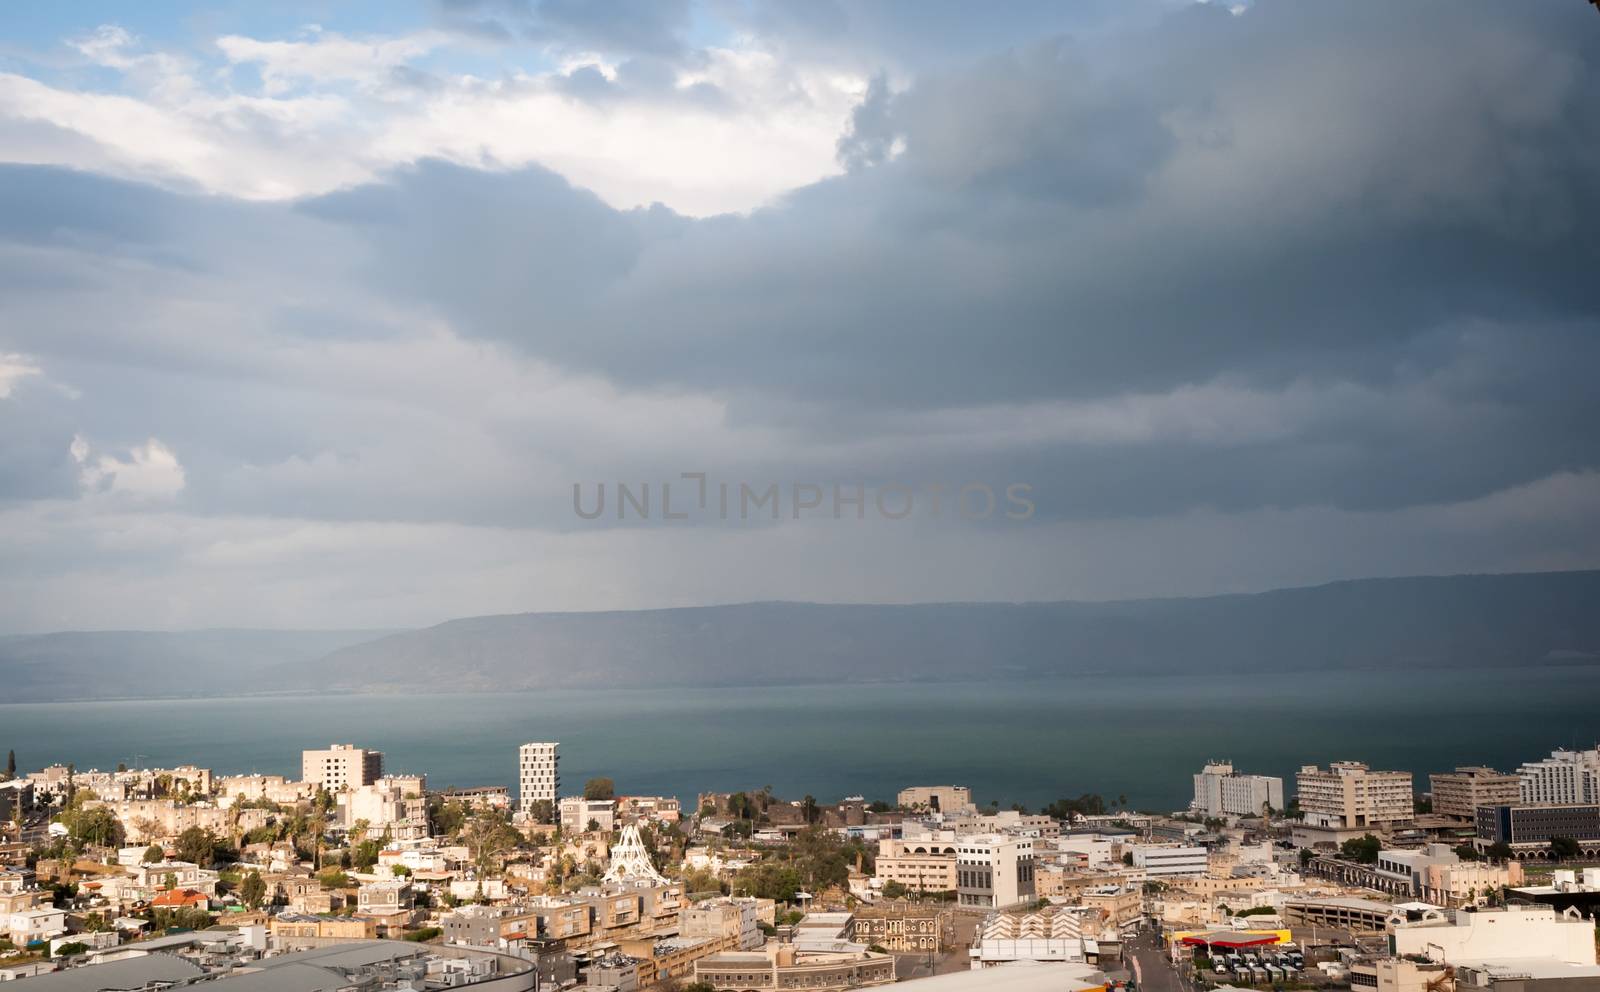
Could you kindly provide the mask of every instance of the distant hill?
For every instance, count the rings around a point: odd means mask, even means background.
[[[1600,571],[1360,580],[1246,595],[1105,602],[938,604],[903,606],[766,603],[626,612],[544,613],[464,618],[408,632],[215,630],[184,632],[85,632],[0,636],[0,702],[334,690],[391,692],[504,691],[561,687],[762,685],[1049,678],[1080,673],[1247,672],[1600,664]]]
[[[16,702],[172,696],[213,696],[275,689],[301,689],[301,685],[274,686],[275,672],[321,658],[334,650],[389,634],[391,630],[299,631],[215,629],[182,632],[102,631],[0,636],[0,702]]]
[[[1368,670],[1600,663],[1600,571],[1361,580],[1247,595],[1093,603],[951,604],[902,606],[771,603],[624,612],[530,614],[468,618],[341,648],[318,661],[287,664],[273,672],[274,684],[381,691],[512,690],[559,687],[700,686],[1045,678],[1094,671],[1155,674],[1185,671]]]

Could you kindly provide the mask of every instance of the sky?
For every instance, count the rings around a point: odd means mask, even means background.
[[[1200,4],[1189,0],[969,3],[934,0],[452,0],[288,3],[80,3],[0,8],[0,632],[120,628],[413,626],[484,613],[637,608],[780,599],[839,602],[1098,599],[1231,593],[1368,576],[1600,568],[1600,13],[1580,0]]]

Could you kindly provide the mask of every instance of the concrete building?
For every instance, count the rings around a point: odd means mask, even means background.
[[[881,841],[874,865],[876,877],[883,882],[895,882],[914,892],[955,892],[957,877],[956,854],[957,842],[951,833],[947,839],[923,838]]]
[[[1302,815],[1307,823],[1317,827],[1343,829],[1383,826],[1410,820],[1415,816],[1411,773],[1402,771],[1374,771],[1361,762],[1333,762],[1326,770],[1313,765],[1303,766],[1296,777],[1296,793]]]
[[[592,800],[579,796],[561,799],[558,806],[559,822],[564,833],[579,834],[590,831],[592,823],[598,832],[609,833],[616,827],[616,803],[612,800]]]
[[[379,751],[356,747],[352,744],[334,744],[326,749],[302,751],[302,781],[314,783],[332,792],[373,784],[383,776],[383,754]]]
[[[1134,867],[1143,869],[1148,878],[1190,877],[1204,875],[1208,869],[1208,851],[1203,847],[1174,844],[1151,844],[1132,846],[1128,850],[1132,855]]]
[[[972,969],[990,968],[1020,961],[1037,962],[1084,962],[1086,958],[1084,942],[1083,921],[1077,913],[1065,908],[1054,907],[1043,911],[1023,913],[995,913],[985,918],[977,927],[969,952]]]
[[[560,785],[559,766],[559,744],[555,742],[535,742],[522,745],[519,750],[519,810],[530,814],[534,803],[548,802],[553,810],[558,798]]]
[[[853,941],[869,946],[879,946],[891,951],[940,953],[943,948],[943,939],[947,914],[935,907],[902,902],[859,907],[855,910],[850,936]]]
[[[899,792],[897,798],[897,804],[901,809],[920,810],[949,814],[976,813],[977,808],[972,799],[970,787],[946,785],[942,786],[922,786],[910,787]]]
[[[754,950],[763,945],[765,938],[760,928],[760,908],[757,900],[752,898],[722,898],[705,901],[681,911],[679,917],[679,935],[688,938],[732,939],[739,950]]]
[[[999,835],[960,837],[956,845],[957,875],[957,901],[960,905],[1002,909],[1035,898],[1033,839]]]
[[[1194,776],[1194,797],[1190,810],[1201,815],[1216,818],[1231,816],[1259,816],[1265,807],[1281,811],[1284,807],[1283,780],[1277,777],[1237,773],[1231,763],[1213,761],[1205,765],[1200,773]]]
[[[1508,906],[1456,912],[1418,921],[1394,922],[1392,929],[1392,949],[1398,957],[1414,956],[1449,965],[1499,959],[1548,959],[1578,965],[1596,965],[1595,930],[1592,922],[1573,909],[1560,914],[1550,906]]]
[[[1572,751],[1558,749],[1552,752],[1549,758],[1521,765],[1518,771],[1521,804],[1567,804],[1600,803],[1600,749]]]
[[[893,983],[896,979],[894,957],[889,954],[852,949],[829,953],[803,953],[788,945],[777,945],[771,954],[759,952],[721,952],[694,962],[694,982],[707,984],[721,992],[758,992],[762,990],[806,990],[810,992],[841,992],[845,990]]]
[[[1513,774],[1501,773],[1491,768],[1479,766],[1464,766],[1447,773],[1437,773],[1429,775],[1433,814],[1471,821],[1475,819],[1477,807],[1484,806],[1513,805],[1520,801],[1520,776]]]
[[[1359,898],[1321,896],[1286,901],[1280,914],[1281,920],[1292,927],[1330,927],[1355,933],[1372,933],[1384,931],[1396,912],[1395,905]]]
[[[1557,837],[1570,838],[1578,842],[1581,850],[1587,854],[1600,851],[1600,804],[1579,804],[1494,806],[1478,808],[1476,818],[1476,830],[1479,840],[1486,844],[1507,843],[1525,857],[1547,857],[1550,841]]]

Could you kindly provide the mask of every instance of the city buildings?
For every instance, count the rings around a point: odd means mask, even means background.
[[[579,834],[593,830],[609,834],[616,826],[616,802],[608,799],[589,799],[579,796],[560,799],[558,806],[559,822],[564,833]]]
[[[891,951],[938,953],[942,950],[947,914],[935,906],[900,902],[892,902],[878,905],[858,907],[854,912],[851,939],[865,945],[882,947]]]
[[[1200,773],[1194,775],[1194,798],[1191,804],[1191,811],[1204,816],[1214,818],[1233,816],[1260,816],[1265,808],[1280,811],[1284,808],[1283,780],[1277,777],[1237,773],[1230,762],[1213,761],[1206,764]]]
[[[947,832],[944,838],[917,837],[909,839],[887,839],[880,842],[874,865],[876,877],[885,883],[894,882],[913,892],[955,892],[957,879],[956,839],[953,832]]]
[[[1574,910],[1558,913],[1552,906],[1510,906],[1432,915],[1418,921],[1397,921],[1392,928],[1392,948],[1397,957],[1413,956],[1448,965],[1501,960],[1528,960],[1545,959],[1576,965],[1596,965],[1595,929],[1593,923]]]
[[[809,992],[842,992],[849,989],[889,984],[895,981],[895,959],[892,955],[854,948],[832,952],[801,952],[791,945],[777,945],[772,952],[721,952],[696,961],[694,965],[694,982],[707,984],[720,992],[756,990],[805,990]]]
[[[1521,804],[1567,804],[1600,803],[1600,749],[1573,751],[1557,749],[1547,759],[1523,764],[1518,770]]]
[[[1557,838],[1567,838],[1575,841],[1583,852],[1600,851],[1600,803],[1528,805],[1481,807],[1476,812],[1476,830],[1478,839],[1485,844],[1506,843],[1524,857],[1546,857],[1551,841]]]
[[[1143,870],[1148,878],[1155,879],[1175,877],[1204,875],[1208,868],[1208,853],[1206,848],[1179,844],[1145,844],[1129,847],[1134,867]]]
[[[1084,962],[1086,958],[1082,920],[1079,914],[1066,909],[1054,908],[1024,913],[997,913],[989,915],[977,927],[969,952],[973,969],[994,967],[1019,961],[1038,962]]]
[[[973,802],[970,789],[964,786],[943,785],[939,786],[915,786],[901,790],[897,797],[897,805],[903,809],[949,814],[976,813],[977,807]]]
[[[1475,819],[1477,808],[1483,806],[1514,805],[1520,801],[1520,775],[1502,773],[1490,768],[1478,766],[1461,766],[1450,772],[1429,775],[1433,814],[1471,821]]]
[[[555,742],[535,742],[522,745],[519,750],[519,811],[531,814],[536,803],[547,803],[552,811],[558,799],[560,785],[559,766],[559,744]]]
[[[996,834],[960,837],[956,845],[957,901],[960,905],[1004,909],[1035,897],[1034,860],[1034,843],[1032,839]]]
[[[333,793],[349,787],[371,785],[383,776],[383,754],[379,751],[359,748],[351,744],[333,744],[328,749],[306,750],[302,752],[302,780],[319,785]]]
[[[1415,814],[1411,773],[1402,771],[1374,771],[1363,762],[1333,762],[1327,770],[1311,765],[1303,766],[1296,777],[1296,794],[1302,816],[1307,824],[1317,827],[1337,829],[1380,827],[1411,820]]]

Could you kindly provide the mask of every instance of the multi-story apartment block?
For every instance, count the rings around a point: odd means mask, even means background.
[[[525,813],[531,812],[534,802],[548,802],[553,810],[558,798],[560,784],[559,769],[559,744],[555,742],[535,742],[522,745],[519,750],[519,809]]]
[[[1034,845],[1033,839],[1003,835],[961,836],[956,843],[957,900],[960,905],[994,908],[1005,908],[1035,898]]]
[[[1193,811],[1209,817],[1240,816],[1259,816],[1265,808],[1281,811],[1284,807],[1283,781],[1278,777],[1242,774],[1235,771],[1231,762],[1209,762],[1194,778],[1194,798],[1190,806]]]
[[[876,877],[884,883],[895,882],[914,892],[922,893],[955,891],[957,879],[957,842],[951,833],[946,840],[918,838],[900,840],[888,839],[880,841],[878,854],[874,863]]]
[[[1432,797],[1432,809],[1435,814],[1469,820],[1475,819],[1477,807],[1484,806],[1514,805],[1520,802],[1520,776],[1513,774],[1501,773],[1491,768],[1476,766],[1461,766],[1451,772],[1430,774],[1429,778]]]
[[[973,803],[970,787],[947,785],[943,786],[924,786],[910,787],[899,792],[896,804],[903,809],[920,810],[950,814],[976,812],[977,806]]]
[[[592,830],[608,833],[616,828],[616,803],[612,800],[590,800],[580,796],[561,799],[558,806],[559,822],[564,833],[579,834]]]
[[[383,755],[381,751],[359,748],[351,744],[334,744],[326,749],[302,751],[302,780],[317,784],[331,792],[373,784],[383,776]]]
[[[1303,766],[1297,775],[1296,794],[1305,822],[1314,826],[1332,828],[1360,828],[1380,826],[1413,819],[1414,807],[1411,773],[1402,771],[1374,771],[1361,762],[1334,762],[1325,770],[1313,765]]]
[[[1521,804],[1572,804],[1600,802],[1600,748],[1583,751],[1554,750],[1549,758],[1524,764],[1518,769],[1520,800]]]

